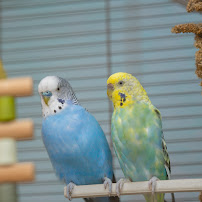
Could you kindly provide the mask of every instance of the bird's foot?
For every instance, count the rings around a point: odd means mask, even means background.
[[[129,180],[124,178],[121,178],[116,184],[116,192],[118,197],[120,197],[120,195],[121,189],[122,189],[125,182],[129,182]]]
[[[76,185],[72,182],[70,182],[67,186],[67,198],[71,201],[72,198],[71,197],[72,192],[74,188]]]
[[[109,188],[109,196],[112,192],[112,183],[111,179],[110,179],[106,177],[104,177],[104,188],[106,189],[108,184]]]
[[[154,195],[156,186],[156,181],[160,180],[156,177],[154,176],[149,180],[148,185],[150,190],[151,188],[152,191],[153,196]]]

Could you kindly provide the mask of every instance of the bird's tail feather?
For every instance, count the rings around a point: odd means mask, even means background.
[[[171,193],[172,201],[173,202],[175,202],[175,198],[174,193]]]
[[[89,199],[85,198],[84,197],[84,201],[87,202],[119,202],[119,198],[117,197],[99,197],[95,198],[87,198]]]
[[[164,202],[164,194],[162,193],[155,193],[154,195],[152,194],[144,194],[145,200],[148,202]]]

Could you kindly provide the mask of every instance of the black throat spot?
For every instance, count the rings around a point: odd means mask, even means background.
[[[62,104],[66,103],[64,102],[66,101],[62,99],[58,99],[58,103],[59,102]]]
[[[121,100],[119,101],[124,102],[126,101],[126,97],[128,97],[123,93],[119,93]]]

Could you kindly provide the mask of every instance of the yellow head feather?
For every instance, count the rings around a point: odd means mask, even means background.
[[[148,97],[146,92],[140,83],[135,77],[130,74],[121,72],[118,73],[116,73],[110,76],[107,81],[107,94],[110,100],[112,100],[113,103],[115,108],[128,106],[128,105],[133,103],[137,101],[142,101],[151,103]]]

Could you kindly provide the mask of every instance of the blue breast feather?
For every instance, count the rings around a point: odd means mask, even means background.
[[[108,145],[106,138],[100,126],[94,117],[89,113],[82,107],[78,105],[68,105],[64,110],[59,113],[50,116],[45,119],[42,124],[42,135],[44,143],[53,166],[56,172],[60,179],[65,181],[66,184],[73,182],[78,185],[93,184],[103,183],[103,178],[106,177],[112,179],[113,172],[112,169],[112,159],[111,152]]]

